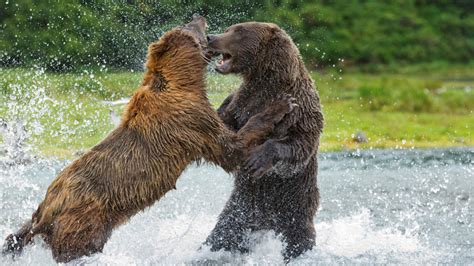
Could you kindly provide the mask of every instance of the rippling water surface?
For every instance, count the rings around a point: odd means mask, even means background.
[[[321,194],[321,206],[314,220],[317,232],[317,247],[292,262],[297,263],[442,263],[471,264],[474,260],[473,206],[474,188],[474,148],[457,149],[407,150],[379,150],[355,152],[325,153],[320,155],[319,183]],[[169,192],[163,199],[152,207],[132,218],[130,222],[115,231],[105,247],[103,253],[80,259],[74,263],[100,264],[117,264],[198,263],[202,262],[219,263],[282,263],[281,250],[284,244],[273,232],[262,232],[253,236],[255,244],[252,253],[241,255],[224,252],[211,252],[205,248],[199,248],[213,227],[232,189],[232,178],[219,168],[208,166],[190,166],[178,181],[177,190]],[[42,159],[23,165],[9,165],[0,160],[0,234],[2,238],[18,228],[32,213],[44,196],[47,187],[55,176],[68,162]],[[13,260],[9,257],[0,257],[0,264],[29,265],[46,265],[55,264],[48,249],[37,239],[36,244],[27,248],[22,256]]]

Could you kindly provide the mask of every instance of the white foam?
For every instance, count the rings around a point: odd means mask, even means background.
[[[208,247],[200,247],[215,224],[217,217],[204,214],[193,216],[182,214],[175,218],[165,219],[156,219],[146,211],[131,222],[117,230],[106,245],[102,254],[98,254],[90,258],[81,259],[82,262],[96,264],[142,264],[171,263],[175,264],[203,262],[241,264],[279,264],[284,262],[281,254],[284,244],[273,232],[261,232],[252,237],[255,244],[249,254],[232,254],[228,252],[210,252]],[[432,252],[414,235],[406,235],[392,228],[377,228],[373,223],[368,209],[361,209],[356,214],[325,222],[316,223],[316,228],[318,233],[317,244],[315,248],[292,263],[313,263],[318,261],[333,262],[341,261],[385,263],[389,262],[403,262],[408,263],[416,257],[418,262],[430,262],[435,258]]]
[[[170,192],[154,206],[135,216],[130,221],[113,232],[102,253],[77,260],[73,263],[99,265],[132,265],[205,263],[218,264],[283,264],[281,253],[284,245],[274,232],[260,232],[252,236],[254,244],[249,254],[234,254],[222,251],[212,252],[202,244],[217,222],[218,215],[229,196],[232,185],[232,178],[226,177],[224,172],[217,168],[192,166],[180,179],[177,185],[178,189]],[[317,236],[317,247],[292,262],[296,264],[333,263],[433,263],[450,261],[454,253],[446,254],[432,251],[429,245],[420,235],[427,235],[414,219],[407,219],[402,230],[388,222],[380,222],[368,208],[363,207],[351,213],[340,213],[336,210],[320,210],[315,221]],[[19,222],[30,216],[32,212],[44,195],[48,180],[38,180],[38,176],[54,176],[55,170],[41,167],[43,172],[34,173],[30,171],[29,166],[20,166],[15,169],[5,169],[5,176],[0,176],[0,189],[2,193],[1,209],[9,211],[1,216],[0,233],[3,237],[18,228]],[[50,250],[37,240],[35,245],[26,247],[23,255],[14,261],[7,257],[0,257],[0,265],[54,265]],[[15,198],[22,201],[17,205]],[[406,219],[399,217],[398,221]]]
[[[284,245],[273,232],[267,232],[256,234],[253,238],[256,243],[249,254],[242,255],[225,252],[210,252],[208,247],[200,247],[215,224],[217,217],[204,214],[193,216],[181,214],[174,218],[160,219],[153,215],[154,209],[138,215],[129,223],[116,230],[104,248],[103,253],[80,259],[75,262],[97,265],[145,265],[161,263],[168,264],[177,264],[203,262],[241,264],[279,264],[283,262],[281,251]],[[415,256],[418,263],[433,261],[433,253],[427,249],[415,235],[405,235],[392,228],[376,228],[371,219],[369,210],[361,209],[358,213],[328,222],[315,223],[318,234],[316,247],[292,263],[336,262],[340,261],[365,262],[404,262],[409,263]],[[41,244],[37,244],[26,248],[23,256],[17,259],[14,264],[21,265],[54,264],[50,251]],[[9,259],[1,258],[3,262],[14,263]],[[1,228],[3,233],[6,228]]]
[[[369,210],[365,208],[361,208],[355,215],[343,217],[329,222],[316,223],[317,239],[317,249],[324,253],[334,256],[350,259],[360,258],[362,256],[367,255],[376,257],[379,263],[389,258],[394,259],[393,257],[400,261],[404,261],[407,255],[413,254],[421,252],[426,253],[431,253],[421,242],[415,234],[405,234],[391,227],[387,227],[377,228],[372,221]]]

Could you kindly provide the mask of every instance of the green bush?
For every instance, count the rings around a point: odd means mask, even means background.
[[[100,17],[96,13],[75,1],[28,1],[1,1],[0,6],[0,21],[2,25],[0,29],[1,40],[0,45],[0,64],[5,65],[40,65],[52,70],[70,70],[77,66],[99,61],[102,51],[101,45],[103,36],[100,32],[101,28]]]
[[[395,97],[396,99],[393,105],[392,109],[395,110],[405,112],[429,112],[434,111],[433,106],[433,98],[432,94],[430,94],[428,90],[422,88],[402,87],[397,90]]]
[[[376,0],[332,1],[267,0],[264,9],[257,10],[256,17],[260,20],[269,20],[283,26],[288,32],[300,45],[300,49],[305,59],[313,66],[329,65],[341,63],[339,59],[344,58],[344,64],[367,64],[371,66],[375,64],[394,64],[428,62],[441,60],[467,62],[474,54],[474,1],[380,1]],[[273,8],[278,5],[278,9]]]
[[[126,69],[142,69],[148,44],[158,38],[165,31],[174,26],[189,20],[194,12],[208,16],[212,28],[216,30],[223,30],[215,24],[224,25],[235,23],[244,18],[248,11],[248,7],[257,5],[247,1],[219,1],[215,0],[199,1],[129,1],[125,3],[117,4],[112,1],[77,1],[73,0],[57,1],[45,1],[18,0],[14,1],[0,1],[0,66],[38,66],[55,71],[67,71],[85,67],[89,69],[107,66]]]
[[[472,113],[474,110],[474,90],[471,88],[466,88],[462,89],[458,89],[448,90],[436,96],[439,100],[439,105],[440,105],[439,109],[444,110],[448,112],[468,113]]]
[[[212,32],[220,31],[234,23],[253,20],[275,22],[288,31],[298,45],[305,61],[312,67],[339,65],[363,65],[369,70],[376,70],[378,64],[389,65],[437,61],[466,62],[474,58],[474,1],[433,1],[419,0],[397,1],[361,0],[347,1],[343,0],[329,1],[274,0],[258,1],[240,0],[234,1],[204,0],[124,1],[126,2],[77,0],[51,1],[16,0],[0,2],[0,66],[28,66],[36,65],[57,71],[76,70],[82,66],[89,68],[107,66],[126,69],[141,69],[148,43],[156,39],[166,30],[189,19],[194,12],[206,15]]]

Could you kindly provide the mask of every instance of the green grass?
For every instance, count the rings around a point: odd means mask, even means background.
[[[474,74],[473,65],[442,65],[411,66],[398,69],[387,69],[375,73],[366,73],[359,70],[342,71],[334,69],[312,73],[320,94],[326,121],[321,143],[321,151],[361,148],[397,148],[464,146],[473,146],[474,104]],[[88,149],[101,140],[114,127],[109,118],[110,108],[120,114],[124,106],[111,106],[104,104],[102,100],[115,100],[131,96],[140,83],[143,73],[122,72],[118,73],[76,73],[60,74],[46,73],[24,69],[0,69],[0,117],[8,121],[19,119],[25,121],[30,134],[30,142],[42,155],[61,157],[69,157],[77,151]],[[233,76],[214,75],[208,76],[208,93],[211,102],[216,108],[229,93],[239,86],[240,78]],[[353,135],[360,131],[368,137],[368,143],[360,144],[353,141]]]

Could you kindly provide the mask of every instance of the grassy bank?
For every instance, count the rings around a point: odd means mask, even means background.
[[[412,67],[386,69],[376,74],[371,74],[358,71],[343,71],[336,68],[312,73],[320,94],[326,120],[326,125],[321,142],[321,150],[325,151],[358,148],[390,148],[472,146],[474,142],[472,126],[474,122],[474,65],[427,65]],[[110,112],[120,113],[124,105],[112,105],[103,101],[110,101],[130,97],[139,84],[143,73],[84,72],[72,74],[55,74],[23,69],[0,69],[0,118],[9,121],[23,121],[28,130],[30,142],[43,154],[64,157],[69,157],[77,151],[89,148],[98,142],[114,127],[110,119]],[[231,76],[210,75],[208,79],[209,97],[213,105],[217,107],[228,94],[239,85],[239,78]],[[352,139],[360,132],[367,138],[368,142],[360,144]]]

